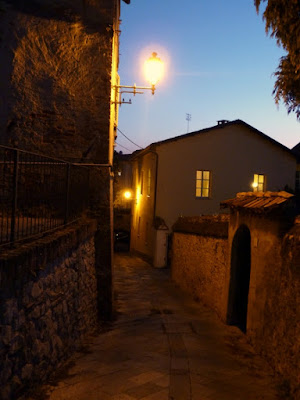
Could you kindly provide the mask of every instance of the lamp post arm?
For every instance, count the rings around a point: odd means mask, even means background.
[[[119,92],[121,96],[123,93],[127,93],[132,94],[133,92],[134,96],[136,94],[142,94],[145,92],[141,91],[134,91],[134,92],[127,90],[123,90]]]
[[[155,89],[155,85],[148,86],[138,86],[134,85],[130,86],[126,85],[115,85],[114,88],[119,89],[129,89],[133,90],[133,92],[133,93],[137,91],[135,90],[151,90],[153,93],[154,94],[156,87]],[[132,92],[128,92],[131,93],[132,93]]]
[[[131,102],[126,102],[121,100],[121,94],[123,93],[127,93],[132,94],[135,96],[137,94],[141,94],[145,93],[141,90],[151,90],[153,96],[154,94],[156,89],[154,83],[150,86],[137,86],[134,84],[133,86],[125,85],[114,85],[113,87],[115,90],[115,99],[117,99],[111,103],[114,104],[119,104],[126,103],[131,104]],[[120,92],[120,89],[129,89],[127,90],[121,90]]]

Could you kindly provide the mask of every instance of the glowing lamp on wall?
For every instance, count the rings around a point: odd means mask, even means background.
[[[164,72],[164,64],[160,58],[158,57],[156,52],[153,52],[151,57],[147,60],[145,61],[144,66],[144,71],[146,79],[151,85],[152,94],[154,95],[155,89],[155,85],[160,81],[163,76]]]
[[[130,200],[132,197],[132,192],[129,190],[125,190],[123,194],[123,195],[125,199],[126,200]]]
[[[136,86],[136,83],[132,86],[122,85],[114,85],[113,87],[115,90],[115,101],[111,102],[114,104],[131,104],[131,100],[125,101],[122,97],[122,93],[129,93],[134,95],[139,94],[144,94],[143,90],[151,90],[152,94],[154,95],[156,89],[155,85],[160,81],[164,74],[164,64],[162,60],[158,57],[156,52],[153,52],[151,57],[145,61],[144,66],[144,72],[146,79],[150,84],[150,87],[144,86]]]

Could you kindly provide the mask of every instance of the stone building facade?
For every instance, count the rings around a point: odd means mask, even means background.
[[[119,78],[118,74],[120,21],[120,0],[2,0],[0,7],[0,144],[80,163],[91,164],[93,169],[90,181],[90,200],[94,213],[98,220],[99,231],[95,236],[98,281],[100,286],[97,291],[107,298],[112,299],[112,246],[113,202],[112,171],[114,142],[118,120],[118,105],[116,101],[116,95]],[[110,313],[110,306],[103,301],[99,308]]]
[[[117,84],[119,22],[120,0],[76,0],[70,1],[40,0],[16,1],[4,0],[0,6],[0,86],[0,143],[65,159],[103,163],[112,162],[112,146],[116,121],[117,105],[111,104],[113,85]]]

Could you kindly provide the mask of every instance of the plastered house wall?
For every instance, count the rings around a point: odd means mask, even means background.
[[[152,152],[148,152],[144,157],[136,159],[133,163],[133,179],[134,197],[132,209],[131,230],[131,248],[143,254],[152,260],[155,237],[154,218],[155,214],[156,194],[155,188],[156,184],[156,174],[157,158],[156,154]]]
[[[266,190],[275,191],[282,189],[287,185],[294,189],[295,179],[296,161],[294,157],[269,141],[255,134],[242,125],[227,125],[220,129],[212,130],[175,141],[171,141],[157,146],[158,159],[157,204],[156,210],[157,214],[163,217],[170,230],[179,216],[207,215],[221,212],[219,205],[222,200],[235,197],[236,193],[251,190],[254,173],[265,174],[267,178],[267,185]],[[212,186],[210,198],[196,198],[195,193],[196,170],[210,170],[212,175]]]
[[[194,216],[214,214],[220,213],[220,201],[235,197],[237,192],[253,190],[252,186],[254,174],[266,174],[266,190],[275,191],[282,189],[287,185],[291,188],[295,187],[296,158],[288,149],[262,134],[240,120],[234,122],[201,131],[198,133],[186,135],[153,144],[134,157],[133,170],[143,169],[146,171],[148,163],[152,160],[153,182],[152,187],[157,189],[150,199],[139,193],[140,178],[133,180],[135,200],[133,204],[132,227],[132,248],[148,256],[153,260],[155,248],[153,245],[156,232],[152,230],[153,239],[145,246],[145,241],[146,221],[154,221],[157,216],[163,220],[170,233],[177,218],[181,216]],[[196,170],[210,170],[212,179],[211,184],[211,196],[207,198],[195,198]],[[138,237],[139,217],[140,219],[140,233]],[[156,170],[158,176],[154,176]]]

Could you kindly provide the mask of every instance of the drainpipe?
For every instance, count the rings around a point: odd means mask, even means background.
[[[157,226],[157,227],[153,252],[153,266],[157,268],[166,267],[168,260],[168,236],[167,227],[164,222],[164,225]],[[154,150],[149,150],[149,153],[153,153],[155,155],[156,159],[155,183],[154,205],[153,210],[153,224],[155,227],[156,211],[157,199],[158,177],[158,153]]]

